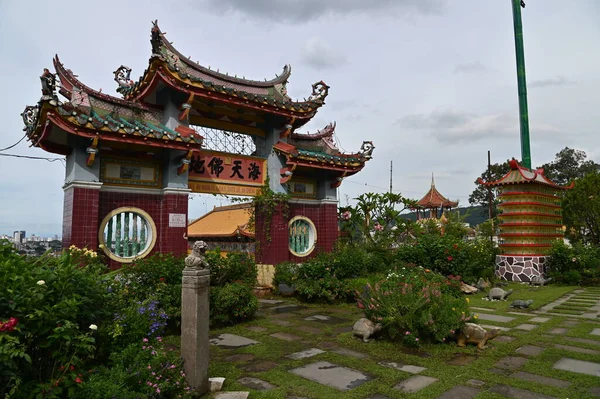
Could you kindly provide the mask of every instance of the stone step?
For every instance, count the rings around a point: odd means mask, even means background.
[[[589,375],[593,376],[600,377],[600,363],[579,360],[568,358],[562,358],[553,365],[554,370],[555,369],[567,371]]]

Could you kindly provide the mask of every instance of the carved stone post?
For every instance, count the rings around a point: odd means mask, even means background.
[[[210,270],[204,256],[207,245],[204,241],[199,241],[194,244],[192,253],[185,260],[185,267],[182,277],[182,304],[181,315],[182,319],[181,342],[181,352],[184,362],[184,367],[187,383],[201,394],[208,392],[209,388],[208,376],[209,354],[209,302]]]

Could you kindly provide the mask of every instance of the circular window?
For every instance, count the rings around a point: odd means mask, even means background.
[[[303,216],[296,216],[290,220],[288,225],[289,245],[289,249],[292,254],[299,257],[307,256],[314,250],[317,239],[317,232],[314,223],[309,219]]]
[[[122,207],[114,210],[107,215],[103,220],[100,227],[99,234],[100,248],[105,252],[107,256],[116,261],[123,263],[130,263],[137,259],[142,258],[149,254],[155,245],[157,234],[156,227],[154,222],[148,213],[138,208],[128,207]]]

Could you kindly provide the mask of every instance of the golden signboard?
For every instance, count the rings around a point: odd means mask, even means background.
[[[211,151],[203,151],[194,154],[190,162],[188,188],[193,192],[232,195],[244,195],[251,196],[256,195],[259,189],[266,183],[266,160],[262,158]]]

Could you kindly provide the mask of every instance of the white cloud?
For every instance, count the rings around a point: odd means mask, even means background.
[[[318,37],[313,37],[306,41],[301,52],[302,60],[305,64],[309,65],[316,69],[321,70],[325,69],[336,68],[348,62],[345,55],[332,48]]]
[[[529,87],[536,88],[556,86],[572,85],[576,83],[562,76],[556,76],[556,77],[540,80],[535,80],[528,84]]]

